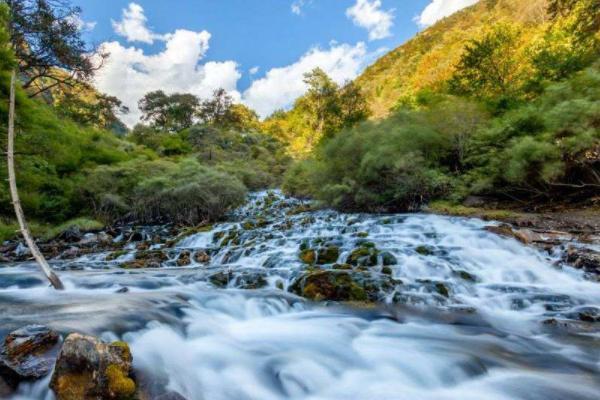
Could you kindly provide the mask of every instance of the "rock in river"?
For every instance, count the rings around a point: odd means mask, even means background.
[[[56,396],[57,400],[89,400],[112,399],[129,399],[136,393],[136,385],[131,376],[132,356],[127,344],[123,342],[116,342],[109,344],[103,342],[94,337],[74,333],[67,337],[59,354],[50,385]]]
[[[17,387],[20,382],[39,379],[49,374],[55,361],[59,336],[56,332],[44,326],[38,325],[30,325],[12,332],[6,336],[0,354],[0,379],[5,385],[0,382],[0,386],[6,386],[13,389]]]

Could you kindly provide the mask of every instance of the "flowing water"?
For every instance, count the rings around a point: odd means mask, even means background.
[[[131,344],[136,369],[151,375],[154,384],[178,392],[189,399],[269,400],[274,399],[436,399],[528,399],[600,399],[600,330],[597,323],[581,321],[586,316],[597,316],[600,303],[600,284],[585,280],[580,272],[560,264],[558,258],[484,231],[486,221],[421,214],[378,216],[302,210],[300,201],[262,193],[256,195],[226,223],[183,239],[167,252],[171,258],[160,269],[122,270],[118,264],[131,259],[135,250],[113,261],[107,261],[105,252],[71,261],[53,261],[68,289],[64,293],[50,290],[31,263],[0,268],[0,335],[29,323],[43,323],[63,332],[76,331],[98,335],[107,340],[124,339]],[[374,280],[386,283],[376,287],[380,305],[373,307],[303,300],[287,290],[309,268],[299,260],[300,248],[315,242],[336,244],[340,249],[339,262],[343,262],[354,248],[368,239],[381,253],[388,252],[396,260],[385,274],[381,265],[370,267],[366,273]],[[47,380],[21,387],[15,399],[52,399]],[[210,263],[177,268],[175,261],[181,251],[206,252],[212,256]],[[242,228],[243,221],[254,221],[254,226]],[[127,286],[126,293],[115,293]]]

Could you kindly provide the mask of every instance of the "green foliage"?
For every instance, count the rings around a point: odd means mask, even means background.
[[[341,87],[329,78],[323,70],[317,68],[305,75],[305,82],[308,86],[307,94],[296,100],[293,110],[286,112],[278,112],[268,118],[264,125],[266,131],[288,143],[290,153],[299,158],[306,155],[317,145],[330,139],[340,130],[354,126],[368,117],[370,112],[364,96],[358,86],[350,82]]]
[[[480,39],[473,39],[466,45],[455,72],[449,82],[449,88],[451,93],[464,96],[473,96],[497,103],[514,102],[517,98],[523,82],[523,72],[519,65],[518,42],[521,33],[515,28],[509,25],[496,25],[493,30],[485,35]]]
[[[246,189],[242,183],[232,176],[202,165],[192,157],[176,162],[162,160],[152,161],[131,161],[114,166],[101,167],[89,172],[86,178],[90,184],[84,186],[82,195],[96,205],[94,213],[106,220],[114,221],[131,219],[143,222],[160,222],[169,221],[190,224],[194,224],[222,218],[225,212],[233,207],[241,204],[245,199]]]
[[[473,167],[467,178],[472,191],[491,194],[510,193],[514,196],[536,196],[548,197],[562,192],[582,196],[597,191],[600,183],[600,163],[598,157],[600,146],[600,69],[597,65],[584,71],[567,81],[550,86],[538,100],[511,112],[499,119],[488,129],[483,130],[474,137],[471,144],[470,161]]]
[[[196,111],[199,105],[199,100],[194,95],[176,93],[171,95],[167,95],[161,90],[148,93],[139,101],[139,109],[143,112],[142,120],[149,122],[153,128],[163,130],[169,132],[178,132],[192,125]]]

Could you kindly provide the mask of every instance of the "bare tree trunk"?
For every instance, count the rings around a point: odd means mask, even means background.
[[[32,254],[43,272],[54,288],[63,291],[64,287],[58,276],[52,271],[46,260],[34,241],[27,225],[20,201],[16,182],[16,178],[14,164],[14,142],[15,138],[14,127],[15,111],[16,71],[13,69],[11,77],[8,128],[8,138],[7,159],[10,193],[20,228],[20,231],[26,242]]]

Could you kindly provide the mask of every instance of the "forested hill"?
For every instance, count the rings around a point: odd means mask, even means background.
[[[481,0],[476,4],[440,21],[431,27],[419,33],[416,37],[382,57],[365,71],[355,82],[362,88],[372,112],[373,117],[378,118],[388,116],[389,112],[402,98],[412,95],[425,88],[439,89],[451,76],[466,44],[471,40],[481,37],[498,23],[508,24],[521,31],[521,46],[525,47],[542,37],[548,20],[547,10],[548,0]]]

